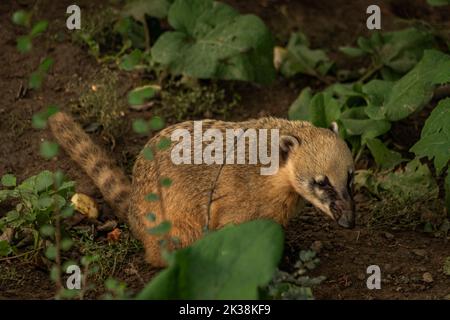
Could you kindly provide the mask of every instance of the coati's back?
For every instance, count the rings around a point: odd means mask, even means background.
[[[105,199],[113,208],[117,216],[124,221],[128,221],[127,216],[127,212],[129,207],[130,181],[126,176],[103,150],[103,149],[97,146],[78,124],[73,121],[72,117],[62,112],[59,112],[49,118],[49,125],[51,130],[58,143],[62,146],[65,151],[89,176],[100,190]]]

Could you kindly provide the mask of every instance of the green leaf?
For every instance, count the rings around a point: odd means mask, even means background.
[[[154,62],[169,70],[173,75],[185,74],[193,78],[206,79],[212,79],[241,80],[262,83],[271,83],[275,77],[275,70],[273,64],[273,38],[268,29],[260,18],[254,15],[241,15],[233,8],[223,3],[210,0],[176,0],[169,10],[168,20],[174,31],[165,32],[157,40],[151,50],[151,54]]]
[[[342,46],[344,47],[340,47],[339,50],[340,51],[348,56],[353,57],[359,57],[365,55],[366,53],[365,51],[359,48]]]
[[[26,53],[30,51],[32,47],[32,45],[31,38],[28,36],[21,36],[17,38],[17,47],[18,51],[22,53]]]
[[[384,169],[392,168],[404,161],[407,159],[402,158],[401,154],[397,152],[391,150],[386,147],[380,140],[376,139],[366,139],[366,143],[374,158],[377,165]]]
[[[387,132],[390,130],[391,126],[390,122],[385,120],[375,120],[368,118],[365,112],[365,107],[356,107],[347,110],[341,114],[340,120],[344,127],[348,135],[361,135],[364,143],[366,139],[374,138]]]
[[[289,120],[300,120],[309,121],[311,118],[311,114],[310,107],[312,96],[312,91],[310,87],[308,87],[303,89],[297,99],[293,102],[289,108],[288,114]]]
[[[45,236],[49,237],[54,235],[55,233],[55,228],[51,225],[47,225],[49,224],[42,226],[40,229],[40,233]]]
[[[311,103],[310,112],[311,122],[315,125],[321,127],[328,128],[332,122],[337,120],[340,116],[342,106],[337,99],[334,98],[330,93],[326,92],[322,92],[317,94],[312,98]]]
[[[360,174],[357,175],[358,184],[362,184],[366,187],[373,193],[381,197],[383,196],[383,192],[387,194],[394,199],[404,202],[408,202],[415,201],[426,198],[429,199],[434,199],[438,197],[439,188],[428,167],[426,164],[421,164],[418,159],[411,160],[403,170],[390,171],[377,175],[375,179],[361,178]]]
[[[147,134],[149,131],[149,127],[148,122],[143,119],[137,119],[133,121],[132,125],[133,131],[139,134]]]
[[[148,220],[152,222],[156,221],[156,217],[154,213],[149,213],[146,217]]]
[[[164,177],[166,178],[161,178],[160,182],[163,187],[170,187],[172,184],[172,180],[169,178]]]
[[[50,68],[53,64],[53,59],[49,58],[45,58],[39,66],[37,70],[31,74],[29,81],[29,87],[33,89],[37,89],[41,87],[44,78],[46,74]]]
[[[24,27],[28,27],[30,25],[31,17],[31,13],[27,12],[23,10],[19,10],[13,13],[12,20],[14,24],[19,25]]]
[[[38,72],[33,72],[30,76],[29,83],[30,84],[28,84],[31,89],[38,89],[41,87],[43,80],[44,77],[42,73]]]
[[[391,121],[397,121],[402,119],[417,111],[421,110],[432,98],[434,89],[436,85],[450,82],[450,56],[435,50],[427,50],[422,59],[410,72],[394,84],[385,104],[385,114],[387,119]]]
[[[149,124],[151,129],[154,130],[160,130],[165,127],[164,121],[161,117],[157,116],[153,117],[152,117]]]
[[[40,153],[43,157],[47,159],[51,159],[52,158],[58,154],[59,146],[57,143],[48,141],[45,141],[41,143],[40,148]]]
[[[151,228],[148,229],[148,233],[152,235],[163,235],[169,232],[171,228],[171,224],[170,221],[164,221],[155,227]]]
[[[71,206],[69,206],[65,208],[61,211],[61,217],[65,218],[69,218],[69,217],[73,216],[74,212],[74,208]]]
[[[149,147],[145,147],[142,151],[142,152],[144,159],[148,160],[150,161],[154,159],[154,155],[152,149]]]
[[[130,71],[134,69],[136,65],[137,65],[141,62],[142,58],[142,54],[141,50],[137,49],[136,49],[131,52],[131,53],[124,56],[120,64],[120,68],[121,68],[127,71]]]
[[[32,118],[32,124],[33,128],[38,129],[44,129],[46,126],[48,118],[52,115],[58,112],[58,108],[55,106],[51,105],[44,111],[34,114]]]
[[[57,254],[57,250],[55,246],[54,245],[50,245],[46,250],[45,253],[46,257],[51,260],[55,260]]]
[[[69,238],[65,238],[61,240],[61,250],[66,251],[67,251],[71,248],[73,244],[73,240]]]
[[[36,23],[33,27],[30,33],[30,35],[32,38],[37,36],[38,35],[42,33],[47,29],[48,25],[48,21],[44,20]]]
[[[13,251],[8,241],[4,240],[0,240],[0,256],[7,256],[13,252]]]
[[[145,196],[145,200],[150,202],[154,202],[159,200],[159,196],[157,194],[153,193],[150,193]]]
[[[16,177],[14,175],[10,174],[6,174],[2,176],[1,181],[2,185],[6,187],[15,187],[17,182]]]
[[[47,196],[42,196],[44,197],[39,198],[37,204],[38,209],[42,210],[46,210],[50,208],[54,203],[53,199],[52,198]]]
[[[434,163],[437,173],[439,174],[449,162],[450,158],[450,98],[441,101],[432,112],[426,121],[421,133],[421,138],[411,149],[417,156],[422,157],[426,156],[430,159],[434,159]]]
[[[208,234],[189,247],[176,251],[171,259],[169,267],[157,275],[138,295],[137,299],[199,299],[203,300],[218,299],[258,299],[260,287],[267,285],[272,278],[282,254],[283,246],[283,232],[281,226],[270,220],[256,220],[235,226],[229,225],[220,230]]]
[[[166,18],[171,4],[174,1],[170,0],[154,0],[150,1],[146,0],[138,0],[127,3],[123,10],[124,14],[132,16],[135,19],[142,22],[144,21],[146,15],[160,19]]]
[[[281,65],[280,70],[283,75],[287,77],[291,77],[299,73],[313,75],[319,74],[324,75],[329,71],[333,64],[326,54],[323,50],[313,50],[309,48],[309,42],[303,33],[298,32],[291,34],[287,47],[287,54]]]
[[[151,85],[147,85],[145,86],[139,87],[134,89],[128,93],[128,103],[131,105],[140,105],[144,103],[145,101],[154,97],[156,92],[155,88]]]
[[[427,3],[432,6],[441,6],[450,5],[450,0],[427,0]]]
[[[162,137],[159,141],[157,147],[160,150],[164,150],[170,147],[171,143],[172,143],[171,140],[165,137]]]
[[[39,173],[39,174],[35,176],[33,187],[37,192],[41,192],[46,190],[50,188],[53,184],[53,176],[52,172],[46,170]]]

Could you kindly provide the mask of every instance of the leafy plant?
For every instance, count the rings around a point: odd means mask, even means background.
[[[166,32],[161,35],[151,49],[152,61],[176,75],[182,74],[201,79],[228,79],[250,81],[261,83],[269,83],[274,79],[275,75],[273,64],[273,40],[271,34],[259,17],[252,15],[241,15],[228,5],[210,0],[176,0],[169,9],[168,20],[174,31]]]
[[[444,169],[448,164],[450,159],[450,98],[441,101],[433,111],[427,120],[421,134],[421,139],[410,149],[419,157],[427,157],[430,159],[434,159],[434,165],[438,175],[442,173]],[[445,180],[446,200],[447,207],[450,213],[450,171],[449,171]]]
[[[11,201],[16,203],[13,209],[6,213],[4,217],[0,219],[0,231],[4,232],[8,228],[19,231],[27,230],[32,234],[34,241],[34,249],[40,248],[42,244],[42,236],[49,236],[54,231],[53,222],[53,212],[56,210],[63,212],[71,212],[71,205],[67,200],[73,192],[75,182],[62,180],[61,174],[48,171],[42,171],[42,172],[25,180],[19,185],[16,184],[16,178],[12,175],[8,174],[3,176],[1,181],[4,188],[0,192],[0,203],[4,202]],[[12,244],[2,240],[0,247],[0,254],[7,255],[16,250]]]
[[[372,58],[372,66],[369,71],[363,78],[364,80],[372,75],[377,71],[381,71],[382,77],[386,80],[396,80],[415,66],[422,57],[424,50],[435,48],[436,44],[433,35],[427,30],[415,28],[409,28],[404,30],[381,33],[375,33],[369,38],[359,37],[357,41],[358,47],[341,47],[340,50],[344,53],[352,57],[358,57],[368,55]]]
[[[450,56],[435,50],[427,50],[418,64],[402,78],[395,82],[375,79],[365,84],[357,83],[344,85],[337,83],[312,96],[311,89],[307,88],[302,91],[297,99],[291,106],[289,112],[290,119],[307,120],[318,126],[328,127],[332,121],[337,121],[341,127],[340,134],[353,144],[356,149],[363,150],[360,148],[368,144],[373,156],[381,167],[386,168],[394,166],[402,161],[401,156],[380,145],[379,140],[372,140],[389,131],[391,127],[391,122],[403,119],[416,112],[420,111],[431,99],[437,85],[450,82],[450,60]]]
[[[278,270],[277,271],[271,282],[264,291],[268,298],[277,299],[283,299],[308,300],[313,299],[312,287],[316,286],[326,279],[324,276],[310,278],[306,273],[316,268],[320,261],[320,259],[316,257],[316,252],[311,250],[302,250],[299,254],[299,258],[295,265],[296,270],[292,273],[290,273]]]
[[[291,77],[300,73],[310,75],[319,78],[327,74],[334,63],[332,62],[324,51],[319,49],[310,49],[310,44],[306,36],[302,32],[297,32],[291,34],[284,56],[281,61],[280,70],[283,75],[287,77]]]
[[[137,298],[142,299],[255,299],[259,297],[258,289],[268,283],[273,275],[282,253],[283,245],[283,233],[281,227],[274,222],[266,220],[257,220],[234,226],[228,226],[218,231],[212,232],[189,247],[176,251],[170,256],[168,268],[156,276],[142,291]],[[250,266],[259,266],[254,269]]]

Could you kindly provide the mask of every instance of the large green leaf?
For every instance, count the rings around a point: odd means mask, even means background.
[[[450,159],[450,98],[441,101],[428,118],[421,133],[421,139],[410,149],[418,156],[423,157],[425,156],[431,159],[434,159],[434,164],[437,172],[440,173],[448,163]]]
[[[389,149],[378,139],[366,139],[367,145],[376,162],[382,169],[386,169],[394,167],[400,163],[407,159],[403,159],[400,153],[393,151]]]
[[[171,258],[169,267],[153,279],[138,295],[137,299],[258,299],[258,288],[267,284],[271,279],[281,257],[283,248],[283,235],[282,228],[274,222],[267,220],[256,220],[235,226],[228,226],[218,231],[209,234],[189,247],[175,252]]]
[[[290,120],[300,120],[309,121],[311,120],[310,115],[311,114],[310,109],[310,105],[312,97],[312,93],[311,88],[307,87],[302,90],[300,94],[290,107],[288,112],[288,116]]]
[[[376,120],[368,118],[365,111],[365,107],[356,107],[347,110],[341,114],[340,120],[343,125],[345,129],[347,134],[352,135],[361,135],[362,141],[364,142],[368,139],[374,138],[387,132],[390,130],[391,126],[390,122],[385,120]]]
[[[168,17],[170,25],[176,30],[172,32],[165,32],[157,41],[151,51],[153,60],[164,67],[174,74],[185,74],[197,78],[209,78],[230,79],[268,83],[275,79],[275,70],[273,64],[273,38],[269,31],[260,18],[254,15],[241,15],[230,6],[210,0],[176,0],[169,10]]]
[[[435,50],[427,50],[422,59],[411,71],[394,84],[385,104],[384,108],[386,118],[391,121],[398,121],[423,108],[432,98],[434,89],[436,85],[450,82],[450,56]]]

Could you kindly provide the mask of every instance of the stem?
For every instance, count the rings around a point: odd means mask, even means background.
[[[361,147],[356,156],[354,161],[356,165],[356,163],[359,161],[359,157],[360,158],[362,154],[365,149],[365,145],[361,146]]]
[[[363,83],[377,72],[384,66],[381,64],[376,64],[378,65],[373,65],[358,81],[358,83]]]

